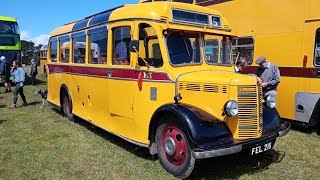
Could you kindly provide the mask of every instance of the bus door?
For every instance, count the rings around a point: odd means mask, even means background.
[[[320,30],[320,21],[306,21],[304,28],[303,45],[303,49],[301,59],[301,63],[303,67],[300,73],[301,78],[300,79],[300,83],[299,92],[296,93],[295,98],[295,119],[302,122],[309,123],[312,114],[317,102],[320,97],[320,90],[319,86],[320,78],[319,80],[320,74]]]
[[[110,116],[112,123],[112,128],[114,132],[124,135],[126,137],[132,137],[133,121],[134,117],[133,110],[133,93],[132,88],[136,83],[134,67],[133,65],[131,55],[134,53],[130,53],[129,48],[129,44],[131,40],[132,35],[134,31],[134,22],[120,22],[109,26],[109,32],[111,32],[111,37],[109,36],[111,40],[111,67],[108,71],[109,80],[108,84],[109,102],[109,106]]]

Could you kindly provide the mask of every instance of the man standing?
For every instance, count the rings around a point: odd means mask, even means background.
[[[38,74],[36,61],[33,59],[31,61],[30,71],[30,75],[32,79],[32,86],[35,86],[36,82],[36,75]]]
[[[3,84],[4,82],[5,88],[5,92],[11,92],[11,88],[10,79],[9,80],[10,76],[10,67],[9,63],[4,56],[1,56],[0,59],[1,60],[0,73]]]
[[[280,82],[280,72],[277,66],[271,63],[266,60],[266,57],[262,56],[256,60],[256,64],[260,65],[259,66],[257,74],[257,76],[261,78],[264,97],[270,94],[277,96],[277,87]]]

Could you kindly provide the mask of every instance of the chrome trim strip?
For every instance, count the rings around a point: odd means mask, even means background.
[[[131,143],[137,145],[141,147],[149,148],[149,144],[145,144],[134,141],[118,134],[110,131],[106,129],[101,127],[102,126],[99,126],[91,121],[83,118],[73,113],[73,114],[82,119],[97,127],[98,127],[103,130],[118,137]]]
[[[283,137],[283,136],[287,135],[291,128],[291,124],[290,122],[287,128],[286,126],[286,129],[279,131],[278,135],[279,133],[279,137]]]
[[[239,117],[238,115],[239,119],[256,119],[257,117],[257,115],[249,116],[243,116],[239,115]]]
[[[232,154],[234,154],[242,151],[242,145],[239,145],[237,146],[226,148],[214,150],[209,151],[199,152],[192,151],[192,154],[195,159],[200,159],[216,157]]]
[[[255,94],[243,94],[239,93],[238,96],[239,97],[257,97],[257,95]],[[256,93],[255,91],[254,93]],[[249,93],[250,93],[250,92],[249,91]]]
[[[241,108],[256,108],[257,107],[256,103],[255,105],[238,105],[240,109]]]

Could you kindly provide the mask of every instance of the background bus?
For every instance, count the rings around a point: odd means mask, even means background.
[[[46,69],[47,61],[47,50],[48,46],[46,45],[45,45],[41,47],[40,52],[40,73],[44,75],[48,74],[47,73]]]
[[[16,18],[8,17],[4,16],[0,16],[0,56],[5,56],[7,61],[20,60],[21,54],[21,50],[20,33],[18,25]]]
[[[208,6],[220,11],[224,14],[234,28],[236,35],[240,37],[233,41],[234,48],[234,52],[240,52],[240,56],[246,56],[251,62],[256,60],[259,56],[264,55],[273,63],[278,64],[281,75],[281,82],[278,89],[279,92],[277,109],[282,117],[287,119],[294,120],[300,124],[311,126],[315,126],[319,119],[320,109],[320,80],[318,79],[320,76],[320,13],[317,12],[320,5],[320,1],[312,0],[257,0],[253,1],[243,0],[222,0],[218,1],[214,0],[197,0],[197,3],[202,6]],[[247,68],[251,73],[255,73],[257,68]]]

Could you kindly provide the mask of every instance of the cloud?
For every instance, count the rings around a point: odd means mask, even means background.
[[[47,34],[42,34],[38,36],[34,37],[32,37],[31,33],[28,32],[30,31],[21,31],[21,40],[31,41],[34,42],[35,46],[36,46],[40,44],[45,45],[48,43],[49,35]]]
[[[21,31],[21,40],[22,40],[30,41],[31,40],[31,36],[29,32],[27,31]]]
[[[45,34],[42,34],[36,37],[32,38],[32,41],[36,44],[34,45],[39,45],[40,44],[44,45],[48,44],[49,35]]]

